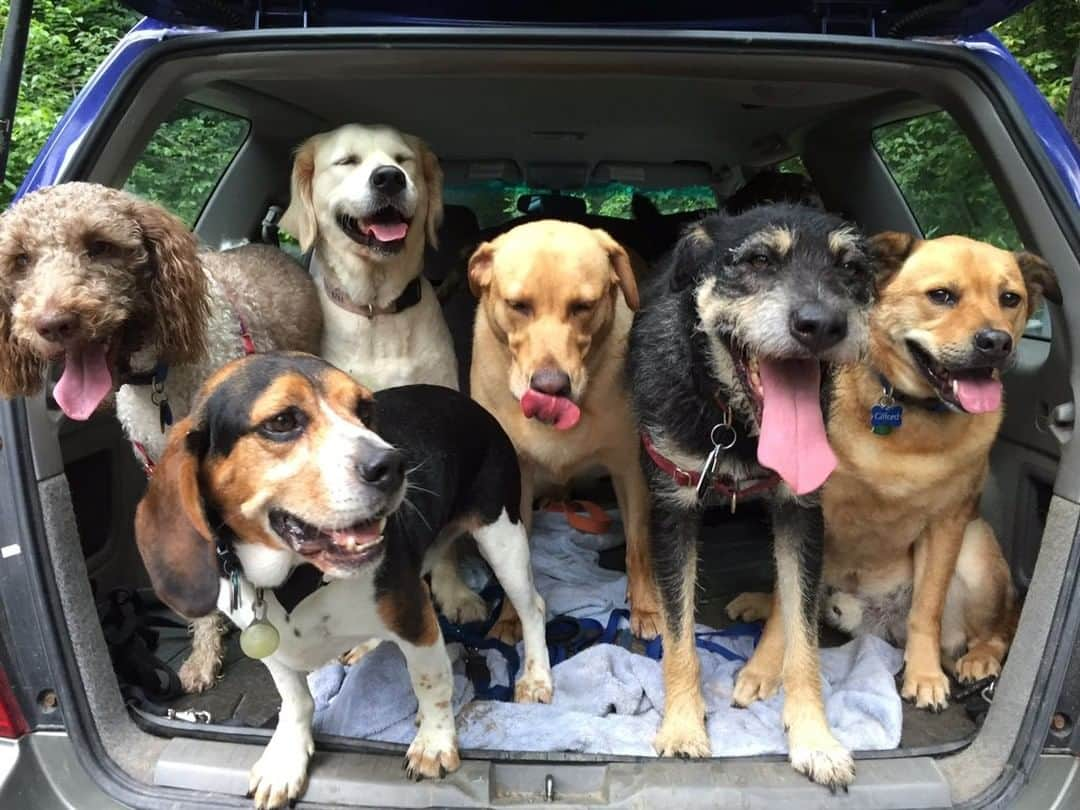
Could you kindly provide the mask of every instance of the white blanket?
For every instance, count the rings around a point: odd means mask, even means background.
[[[663,706],[663,682],[660,663],[611,644],[597,644],[554,667],[555,696],[551,705],[529,705],[473,700],[473,686],[465,676],[461,645],[453,644],[448,647],[455,666],[454,704],[461,748],[542,752],[569,752],[653,756],[652,742]],[[350,669],[334,662],[308,677],[316,705],[314,723],[316,732],[405,744],[414,737],[416,704],[402,656],[394,644],[382,644]],[[878,638],[868,636],[822,652],[823,687],[829,722],[840,741],[851,750],[888,750],[900,744],[901,704],[893,679],[902,662],[902,653]],[[547,602],[549,618],[559,614],[598,619],[604,624],[613,609],[625,608],[625,575],[599,568],[598,551],[622,543],[618,522],[609,536],[579,534],[557,513],[537,513],[532,542],[536,586]],[[734,677],[744,661],[699,649],[710,736],[714,757],[786,752],[781,716],[783,693],[743,710],[730,706]],[[753,640],[748,637],[712,639],[745,660],[753,651]],[[497,651],[485,653],[493,683],[507,684],[505,660]],[[477,570],[472,578],[477,586],[484,576]]]

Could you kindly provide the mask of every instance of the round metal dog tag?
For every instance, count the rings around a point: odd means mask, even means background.
[[[255,621],[241,632],[239,640],[240,646],[245,655],[254,659],[262,659],[271,655],[277,650],[280,642],[280,637],[276,628],[263,618]]]

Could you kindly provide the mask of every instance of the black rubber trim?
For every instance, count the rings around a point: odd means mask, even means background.
[[[999,78],[961,47],[852,37],[737,34],[710,32],[632,32],[534,28],[468,29],[381,29],[236,32],[186,35],[161,42],[142,54],[114,87],[96,122],[89,128],[61,181],[82,177],[98,155],[115,120],[132,101],[144,75],[162,61],[191,52],[232,54],[242,50],[340,46],[378,48],[490,47],[532,49],[693,52],[753,52],[760,55],[793,53],[863,59],[870,61],[892,60],[960,71],[977,83],[991,102],[1044,195],[1072,251],[1080,256],[1080,227],[1072,201],[1015,101],[1003,91]],[[24,469],[20,486],[32,511],[31,542],[26,544],[40,588],[35,589],[38,609],[63,631],[47,634],[50,657],[62,663],[57,669],[64,676],[56,687],[68,710],[65,716],[79,759],[104,790],[123,803],[155,808],[173,807],[175,801],[198,802],[204,806],[250,806],[248,801],[212,794],[148,787],[126,775],[108,756],[90,719],[86,696],[77,687],[79,676],[48,561],[29,453],[25,413],[21,402],[3,404],[4,409],[15,409],[14,430],[7,438],[17,442]],[[1041,748],[1044,735],[1031,733],[1040,720],[1047,723],[1069,660],[1060,650],[1075,640],[1080,620],[1080,599],[1076,593],[1075,571],[1080,559],[1080,538],[1074,537],[1067,580],[1055,609],[1050,661],[1044,659],[1025,717],[1024,734],[1012,752],[1001,777],[975,801],[964,806],[1001,806],[1025,784]]]
[[[165,738],[178,737],[228,743],[267,744],[273,732],[269,729],[206,723],[194,723],[162,717],[134,707],[128,707],[133,720],[143,731]],[[620,762],[644,764],[657,762],[657,758],[644,756],[592,754],[569,752],[524,752],[484,749],[460,749],[461,760],[472,760],[526,763],[546,762],[575,765],[602,764]],[[317,751],[405,756],[408,745],[366,740],[344,736],[314,733]],[[968,747],[974,739],[973,735],[959,740],[933,745],[883,750],[851,752],[856,760],[926,757],[934,758],[954,754]],[[760,754],[745,756],[711,757],[704,762],[788,762],[785,754]]]

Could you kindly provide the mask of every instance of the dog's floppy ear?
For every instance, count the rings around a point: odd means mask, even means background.
[[[11,328],[11,304],[0,297],[0,396],[7,399],[23,396],[30,396],[39,392],[42,387],[45,375],[46,365],[28,346],[14,337]]]
[[[314,242],[318,233],[318,226],[313,199],[313,183],[315,168],[315,154],[322,136],[314,135],[303,142],[297,149],[294,156],[290,182],[290,203],[278,224],[297,239],[303,252],[308,251]]]
[[[909,256],[913,253],[920,241],[919,237],[909,233],[892,231],[885,231],[872,236],[868,241],[870,256],[874,265],[875,282],[879,289],[893,277],[900,269]]]
[[[637,311],[639,307],[639,295],[635,275],[627,252],[612,236],[602,229],[593,229],[593,233],[607,254],[612,267],[612,283],[618,285],[621,289],[627,304],[632,311]]]
[[[484,242],[475,250],[469,260],[468,267],[468,277],[470,289],[475,297],[480,298],[490,285],[495,251],[494,245],[490,242]]]
[[[199,448],[204,436],[189,417],[172,428],[166,450],[149,481],[148,489],[137,507],[135,525],[136,541],[156,594],[171,608],[187,618],[197,618],[215,611],[219,587],[219,580],[215,544],[205,517],[199,486]]]
[[[1061,305],[1063,300],[1056,275],[1052,268],[1041,257],[1026,251],[1016,251],[1014,256],[1018,264],[1028,292],[1028,303],[1029,315],[1037,309],[1043,298],[1057,305]]]
[[[415,146],[422,169],[427,196],[426,229],[428,243],[434,248],[438,248],[438,230],[443,220],[444,215],[443,202],[443,187],[444,177],[438,158],[429,146],[423,141],[415,138]]]
[[[156,323],[162,325],[162,359],[171,363],[191,362],[206,353],[206,323],[209,316],[208,284],[198,253],[198,241],[182,220],[159,205],[132,195],[125,195],[128,201],[128,214],[136,223],[148,254],[151,299]]]

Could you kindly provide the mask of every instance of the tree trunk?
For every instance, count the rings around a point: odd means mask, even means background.
[[[1065,119],[1066,126],[1075,142],[1080,143],[1080,55],[1078,55],[1074,64],[1070,93],[1067,105]]]

